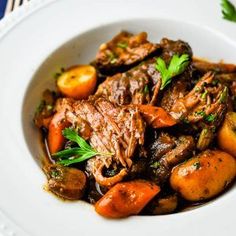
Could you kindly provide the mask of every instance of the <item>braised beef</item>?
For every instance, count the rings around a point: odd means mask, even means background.
[[[193,54],[190,46],[188,43],[181,40],[176,40],[178,41],[171,40],[167,38],[163,38],[160,42],[161,50],[162,48],[161,58],[168,64],[173,56],[173,55],[178,54],[176,55],[188,54],[190,58],[191,58]]]
[[[161,77],[159,72],[155,69],[156,63],[156,59],[152,58],[141,63],[137,66],[123,73],[119,73],[113,76],[107,78],[103,83],[99,85],[98,89],[95,95],[97,97],[103,97],[107,99],[113,103],[121,105],[128,104],[147,104],[151,103],[153,106],[157,103],[159,91],[161,84]],[[161,42],[161,52],[158,56],[162,57],[168,64],[173,54],[187,54],[192,55],[192,51],[188,44],[180,40],[176,41],[169,40],[164,38]],[[190,70],[182,77],[186,78],[190,72]]]
[[[87,171],[92,173],[96,180],[101,185],[113,185],[123,179],[127,175],[132,164],[132,158],[137,146],[139,145],[143,145],[144,141],[145,124],[137,109],[138,108],[123,106],[124,107],[117,106],[106,100],[101,98],[96,100],[80,101],[74,101],[70,99],[63,99],[58,101],[57,108],[57,112],[64,112],[64,117],[79,133],[83,137],[87,139],[92,147],[99,152],[104,154],[91,159],[87,163]],[[118,173],[111,177],[104,176],[103,172],[104,168],[108,168],[112,166],[114,169],[117,165],[121,166]]]
[[[113,103],[120,105],[133,104],[146,104],[151,102],[154,87],[160,80],[160,76],[159,72],[155,68],[155,59],[151,59],[147,61],[126,72],[117,74],[111,77],[109,77],[99,86],[97,91],[94,97],[103,97],[107,99]]]
[[[182,162],[190,157],[195,147],[195,143],[192,136],[188,136],[182,135],[177,138],[167,133],[161,132],[158,138],[154,142],[150,144],[148,154],[151,160],[149,164],[148,171],[150,178],[158,184],[164,184],[169,177],[172,167]]]
[[[96,59],[94,63],[98,69],[100,71],[105,74],[112,74],[119,71],[124,71],[146,58],[148,56],[152,55],[160,48],[159,44],[155,44],[148,41],[146,32],[142,32],[136,35],[128,32],[123,31],[117,35],[110,41],[101,45],[97,54]]]

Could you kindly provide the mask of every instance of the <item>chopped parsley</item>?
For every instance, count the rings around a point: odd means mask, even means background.
[[[114,53],[110,51],[107,55],[111,64],[115,64],[117,61],[117,57]]]
[[[117,42],[117,47],[124,49],[128,47],[128,43],[126,42],[119,42],[118,44]]]
[[[201,166],[199,160],[197,163],[196,161],[193,165],[197,171]]]
[[[148,85],[145,85],[143,92],[144,94],[145,95],[149,94],[149,90]]]
[[[208,122],[214,122],[216,120],[217,116],[216,114],[210,114],[204,117],[204,119]]]
[[[158,169],[161,165],[160,162],[156,161],[158,162],[154,162],[154,163],[150,165],[150,167]]]
[[[228,88],[225,86],[221,94],[220,93],[220,98],[219,99],[220,103],[225,103],[227,99],[228,95]]]
[[[212,113],[208,115],[206,115],[205,111],[199,111],[195,112],[195,115],[199,115],[203,117],[204,120],[208,122],[212,122],[216,121],[217,117],[217,114],[214,114]]]
[[[205,100],[208,93],[208,91],[206,89],[203,94],[202,92],[201,98]]]

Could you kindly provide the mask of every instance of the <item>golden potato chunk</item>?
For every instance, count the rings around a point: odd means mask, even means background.
[[[236,112],[228,112],[225,117],[225,119],[221,127],[218,132],[217,137],[219,147],[222,149],[235,157],[236,157]]]
[[[57,85],[60,92],[65,96],[70,98],[79,99],[87,99],[93,92],[95,88],[97,80],[96,70],[93,66],[87,65],[77,65],[79,66],[75,66],[68,69],[60,75],[57,81]]]
[[[185,162],[177,166],[173,169],[171,174],[170,181],[171,187],[179,193],[180,193],[183,198],[190,201],[199,201],[211,198],[215,196],[224,190],[227,185],[232,182],[236,175],[236,160],[230,155],[224,152],[217,150],[208,150],[203,152],[197,156],[192,158]]]

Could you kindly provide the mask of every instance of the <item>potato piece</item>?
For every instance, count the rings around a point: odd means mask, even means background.
[[[51,192],[60,197],[64,199],[73,200],[78,200],[82,198],[86,187],[86,176],[84,172],[75,168],[68,167],[64,167],[59,165],[52,165],[50,166],[46,166],[45,165],[44,170],[48,178],[48,188]]]
[[[76,99],[84,99],[88,98],[88,96],[92,94],[95,88],[97,79],[96,70],[93,66],[87,65],[78,65],[80,66],[75,66],[70,68],[60,75],[57,81],[57,84],[58,88],[65,96]]]
[[[184,199],[191,201],[198,201],[207,199],[211,198],[215,196],[224,190],[227,185],[232,182],[236,175],[236,160],[230,155],[224,152],[217,150],[213,151],[208,149],[207,151],[203,152],[197,156],[175,167],[172,171],[170,179],[170,183],[172,188],[181,194]]]
[[[236,113],[234,112],[228,112],[225,117],[225,119],[221,127],[218,132],[217,137],[219,147],[222,149],[235,157],[236,157]]]

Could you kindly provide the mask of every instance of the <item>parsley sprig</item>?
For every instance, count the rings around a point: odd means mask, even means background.
[[[76,163],[82,162],[95,156],[110,156],[114,154],[112,153],[104,153],[98,152],[89,145],[83,138],[78,135],[76,131],[70,128],[65,128],[62,133],[65,138],[77,144],[80,147],[75,147],[71,148],[52,154],[53,157],[58,159],[57,163],[66,166]]]
[[[168,84],[170,84],[173,77],[178,75],[182,73],[186,68],[189,63],[189,55],[187,54],[182,54],[181,56],[175,55],[172,58],[168,67],[168,69],[165,62],[162,58],[158,57],[156,61],[156,70],[158,70],[161,74],[162,81],[161,88],[159,89],[163,90]]]
[[[222,0],[221,3],[222,12],[223,16],[224,19],[234,22],[236,22],[236,10],[235,6],[229,1],[227,0]]]

